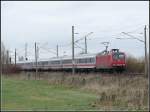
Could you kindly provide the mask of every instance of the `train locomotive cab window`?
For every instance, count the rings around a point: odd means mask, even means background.
[[[122,53],[114,53],[113,55],[113,59],[116,60],[120,59],[123,60],[125,59],[125,55]]]

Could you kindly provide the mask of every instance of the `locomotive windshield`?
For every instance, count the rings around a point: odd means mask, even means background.
[[[114,61],[115,60],[120,59],[124,59],[125,57],[123,53],[114,53],[113,56]]]

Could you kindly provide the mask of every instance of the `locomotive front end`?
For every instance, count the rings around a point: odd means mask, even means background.
[[[121,52],[117,51],[119,52],[113,52],[112,55],[112,67],[118,70],[125,70],[126,64],[126,58],[125,60],[126,56],[125,58],[125,53]]]

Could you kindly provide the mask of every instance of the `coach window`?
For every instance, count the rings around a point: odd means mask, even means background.
[[[56,64],[60,64],[60,61],[56,61]]]
[[[85,61],[85,63],[88,63],[88,60],[90,59],[86,58]]]
[[[85,59],[87,58],[83,59],[83,63],[86,63],[87,59]]]
[[[83,59],[83,63],[87,62],[86,61],[86,59]]]
[[[79,62],[82,63],[83,63],[83,59],[80,59]]]
[[[48,61],[44,61],[43,63],[42,61],[43,65],[47,65],[48,63]]]
[[[86,58],[85,61],[85,63],[88,63],[88,58]]]
[[[94,63],[92,61],[92,58],[90,58],[90,63]]]
[[[67,64],[72,63],[72,60],[63,60],[63,64]]]
[[[75,59],[75,63],[79,63],[79,59]]]
[[[44,60],[43,62],[41,62],[42,65],[46,65],[45,64]]]
[[[91,58],[87,58],[87,63],[91,63]]]
[[[70,63],[70,60],[65,60],[64,63],[66,64]]]
[[[79,59],[79,63],[84,63],[84,59]]]
[[[91,58],[91,62],[94,63],[95,59],[93,58]]]
[[[51,61],[51,64],[55,64],[54,61]]]
[[[72,63],[72,60],[69,60],[69,63]]]
[[[53,61],[50,63],[55,64],[60,64],[60,61]]]
[[[53,64],[53,61],[50,61],[50,64]]]
[[[51,61],[48,61],[49,66],[51,63]]]
[[[67,60],[63,60],[62,63],[65,64],[65,61]]]
[[[87,63],[91,63],[92,62],[92,58],[87,58]]]
[[[80,59],[78,59],[78,63],[80,63]]]
[[[92,58],[89,58],[88,63],[92,63],[92,59],[91,61]]]
[[[80,59],[80,63],[86,63],[86,59]]]
[[[46,61],[46,65],[48,65],[48,61]]]
[[[78,62],[81,63],[81,59],[78,59]]]
[[[90,63],[90,58],[87,58],[86,61],[86,63]]]

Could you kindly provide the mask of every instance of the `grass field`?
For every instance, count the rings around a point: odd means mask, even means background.
[[[85,109],[84,110],[94,109],[91,105],[90,107],[90,103],[95,100],[97,96],[94,94],[87,93],[73,88],[70,88],[58,85],[47,85],[49,84],[45,81],[41,80],[21,80],[9,78],[4,78],[3,76],[2,81],[2,110],[81,110]]]
[[[91,74],[85,75],[77,75],[79,74],[74,75],[57,73],[47,73],[41,74],[40,79],[35,80],[33,73],[29,79],[28,74],[22,74],[11,76],[5,77],[7,76],[2,76],[2,110],[148,110],[148,81],[146,77],[137,77],[117,76],[103,77],[98,74],[96,75]]]

